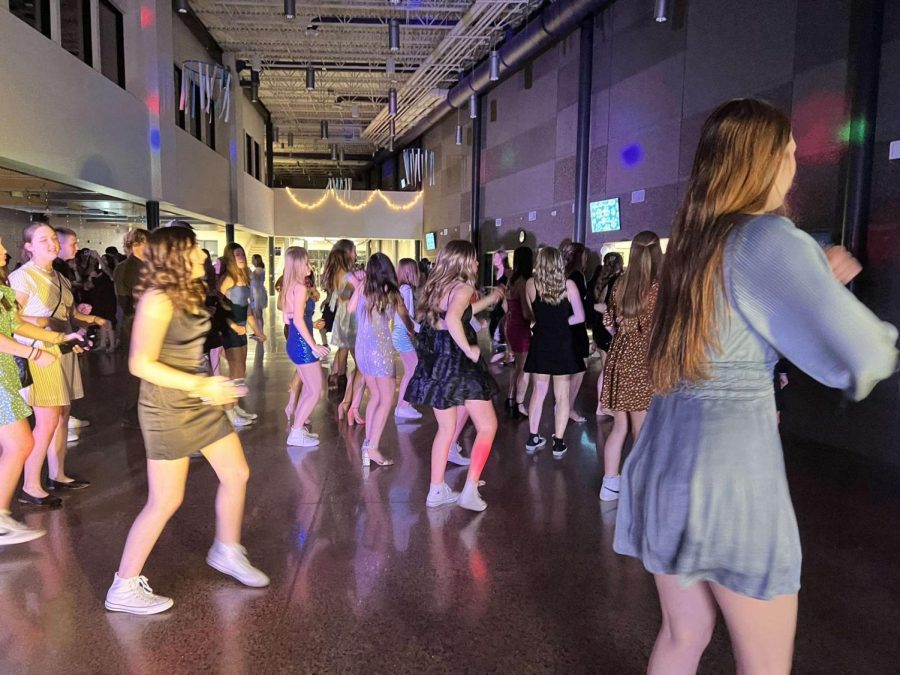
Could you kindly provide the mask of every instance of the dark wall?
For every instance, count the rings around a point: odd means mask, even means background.
[[[819,233],[840,231],[844,158],[848,144],[847,51],[851,0],[680,0],[674,20],[658,25],[651,15],[653,3],[646,0],[620,0],[595,19],[590,147],[589,201],[619,197],[622,227],[620,232],[592,233],[588,227],[587,244],[596,251],[604,242],[627,240],[645,228],[667,236],[691,166],[702,122],[714,107],[730,97],[753,96],[769,100],[791,116],[798,149],[798,178],[789,199],[792,216],[800,228]],[[574,222],[575,133],[579,37],[578,30],[485,96],[482,168],[481,248],[513,247],[519,227],[527,231],[529,244],[557,244],[572,237]],[[868,261],[858,293],[879,315],[900,325],[900,161],[888,162],[888,142],[900,138],[900,2],[887,0]],[[425,190],[425,231],[439,231],[438,242],[469,236],[471,123],[463,109],[464,144],[454,145],[455,112],[425,134],[424,146],[436,152],[438,185]],[[896,381],[879,386],[868,404],[840,408],[837,399],[819,398],[806,417],[797,410],[795,432],[813,425],[824,441],[862,432],[864,443],[841,440],[840,445],[867,446],[865,452],[900,463],[900,413]],[[820,394],[811,386],[803,400],[810,401]],[[815,415],[835,422],[808,425]],[[636,191],[643,191],[643,202],[632,199]]]

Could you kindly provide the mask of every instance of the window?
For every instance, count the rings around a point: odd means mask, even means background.
[[[60,0],[60,8],[61,46],[89,66],[93,65],[92,60],[90,6],[90,0]]]
[[[185,111],[180,108],[180,101],[182,85],[182,71],[176,64],[174,67],[175,93],[176,102],[175,109],[175,121],[177,126],[182,129],[186,129]]]
[[[201,109],[200,92],[199,85],[192,81],[190,87],[190,110],[191,114],[190,119],[190,133],[197,139],[202,141],[202,135],[203,113]]]
[[[9,9],[11,13],[49,38],[51,37],[50,13],[50,0],[9,0]]]
[[[258,142],[254,141],[253,143],[254,159],[254,169],[253,174],[256,179],[259,180],[261,179],[261,161],[260,146]]]
[[[125,88],[125,66],[123,32],[123,18],[121,13],[106,0],[99,0],[99,22],[100,64],[101,72],[108,78],[117,83],[120,87]]]
[[[250,135],[245,133],[245,170],[248,174],[253,175],[253,140]]]
[[[524,89],[528,90],[532,88],[533,84],[533,63],[529,62],[525,67],[523,72],[524,80]]]
[[[211,107],[211,114],[204,114],[205,124],[205,138],[207,146],[214,150],[216,149],[215,120],[215,111]]]
[[[498,117],[497,108],[498,108],[496,99],[490,100],[490,115],[489,119],[491,123],[497,121],[497,115]]]

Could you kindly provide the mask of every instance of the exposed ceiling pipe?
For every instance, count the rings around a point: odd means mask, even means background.
[[[468,105],[471,94],[484,94],[512,75],[533,59],[557,43],[574,30],[582,21],[614,4],[615,0],[560,0],[546,8],[499,48],[499,80],[492,81],[489,59],[484,60],[448,92],[447,97],[416,125],[408,130],[398,140],[397,145],[402,145],[417,138],[453,110]]]

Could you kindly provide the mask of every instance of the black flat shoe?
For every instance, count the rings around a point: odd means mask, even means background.
[[[60,482],[50,479],[48,479],[49,488],[53,490],[55,489],[62,490],[80,490],[88,487],[92,484],[88,481],[74,479],[70,482]]]
[[[22,490],[19,494],[17,499],[20,504],[26,504],[35,506],[50,507],[58,507],[62,505],[62,500],[56,496],[50,495],[43,497],[36,497]]]

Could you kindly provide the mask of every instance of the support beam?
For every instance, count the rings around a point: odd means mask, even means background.
[[[225,228],[226,240],[226,244],[230,244],[235,242],[235,225],[232,223],[226,223]]]
[[[146,202],[146,222],[148,231],[152,231],[159,228],[160,222],[160,206],[158,201],[150,201]]]
[[[864,264],[866,259],[873,156],[875,143],[874,131],[877,111],[883,21],[885,8],[885,0],[853,0],[851,12],[848,63],[848,87],[850,94],[851,114],[848,152],[846,158],[846,180],[844,188],[841,242]]]
[[[580,243],[585,243],[588,212],[588,187],[590,142],[593,46],[593,15],[582,22],[580,28],[580,46],[577,115],[576,150],[575,220],[573,240]]]
[[[482,96],[476,94],[477,108],[477,116],[472,120],[473,138],[472,148],[471,195],[471,209],[470,218],[471,240],[475,247],[479,261],[481,252],[480,229],[481,199],[481,170],[482,136],[483,104]]]
[[[265,141],[266,147],[266,171],[265,180],[268,187],[274,187],[274,126],[270,114],[266,116],[265,131],[266,137]]]
[[[275,274],[274,270],[275,266],[275,238],[271,235],[268,239],[268,292],[271,296],[275,294]]]

